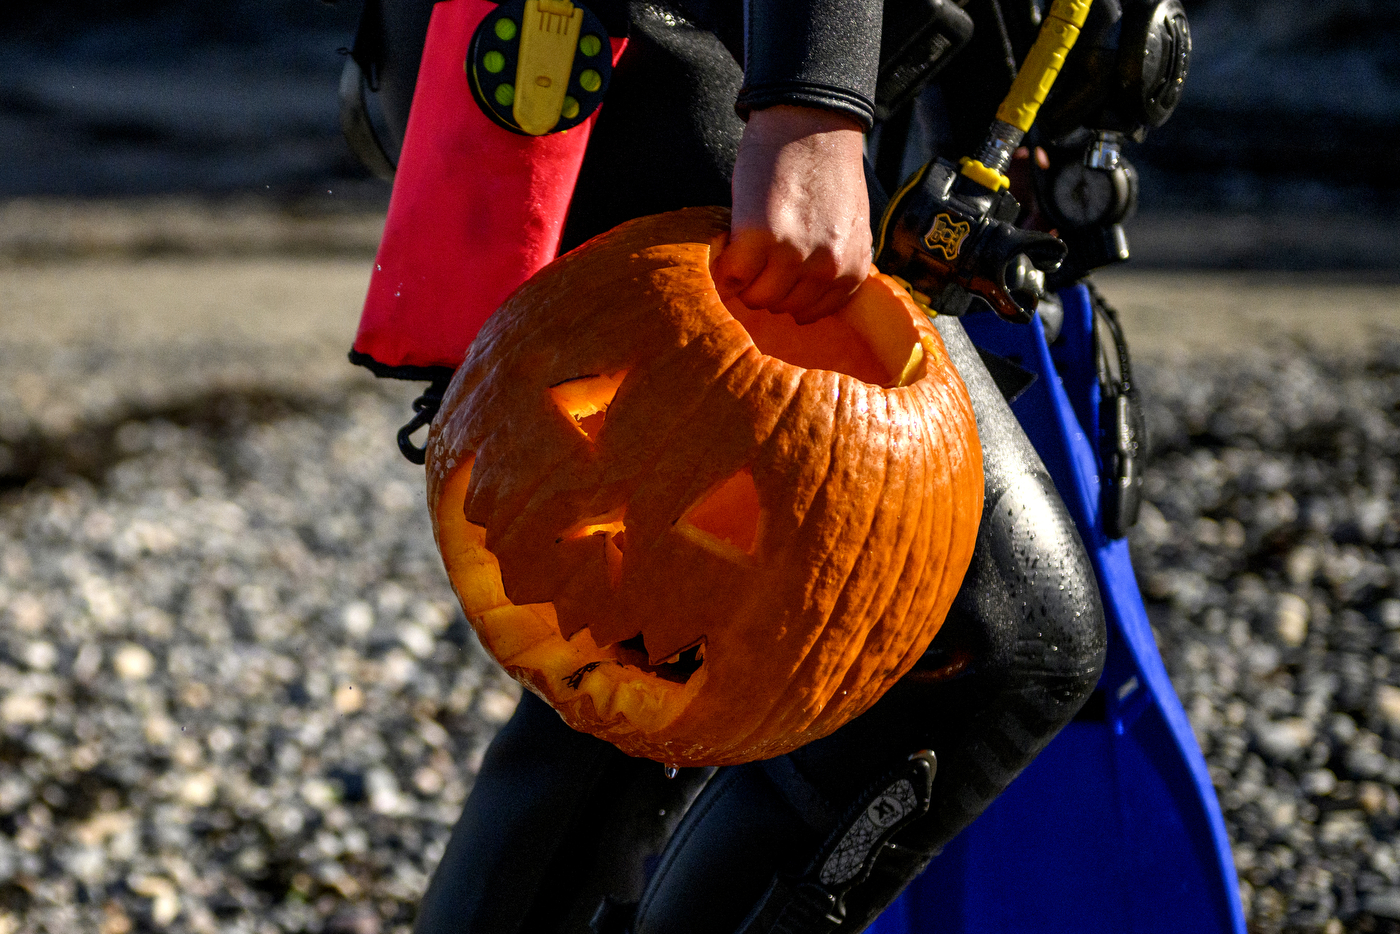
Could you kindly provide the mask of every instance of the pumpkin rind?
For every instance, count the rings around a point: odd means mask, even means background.
[[[437,541],[454,587],[482,642],[512,675],[556,708],[571,726],[611,741],[627,753],[677,765],[731,764],[779,755],[829,733],[863,711],[910,668],[938,630],[969,564],[982,507],[982,453],[967,392],[926,318],[893,281],[873,272],[847,308],[827,323],[799,328],[789,319],[722,303],[709,276],[710,243],[728,227],[722,209],[690,209],[626,223],[552,263],[517,290],[487,322],[450,387],[428,439],[428,493]],[[703,650],[693,672],[665,662]]]

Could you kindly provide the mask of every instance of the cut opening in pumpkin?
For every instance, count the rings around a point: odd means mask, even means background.
[[[704,640],[652,665],[642,636],[601,646],[587,627],[565,637],[553,603],[514,605],[505,595],[498,561],[485,547],[485,528],[465,519],[466,496],[475,458],[469,453],[446,485],[439,500],[436,521],[445,543],[443,558],[462,605],[489,651],[511,672],[533,671],[539,674],[533,685],[562,685],[589,697],[598,716],[622,716],[646,729],[661,729],[674,717],[679,693],[696,691],[704,682]]]
[[[677,523],[677,529],[698,544],[717,554],[735,559],[752,559],[755,553],[762,515],[758,493],[751,470],[746,468],[721,483],[687,511]]]
[[[652,664],[642,633],[634,637],[609,647],[616,652],[616,660],[621,664],[637,668],[671,683],[685,684],[704,663],[704,644],[702,640],[658,663]]]
[[[621,578],[622,566],[622,554],[626,546],[625,506],[620,506],[605,514],[587,518],[578,523],[556,540],[556,545],[567,541],[594,536],[602,536],[604,541],[604,555],[607,566],[610,586],[616,588]]]
[[[845,307],[835,314],[802,326],[789,315],[751,309],[736,298],[726,302],[726,308],[745,329],[760,352],[795,366],[838,372],[876,386],[895,387],[909,384],[923,375],[923,352],[919,334],[898,294],[887,284],[872,276],[865,281]]]
[[[628,371],[624,370],[613,374],[580,376],[549,387],[554,403],[573,420],[576,427],[592,442],[596,442],[605,420],[606,413]]]

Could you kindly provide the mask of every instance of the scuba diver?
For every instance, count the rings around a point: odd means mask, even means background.
[[[904,275],[918,299],[940,310],[933,321],[970,393],[984,455],[985,505],[971,566],[943,627],[916,666],[872,708],[831,735],[779,758],[716,769],[665,769],[572,729],[530,692],[493,741],[417,916],[415,932],[611,932],[712,934],[861,931],[994,800],[1086,702],[1099,680],[1107,638],[1097,585],[1082,543],[1040,460],[1007,405],[1019,368],[972,347],[956,315],[987,303],[1007,317],[1025,319],[1050,284],[1127,255],[1119,223],[1131,208],[1131,177],[1116,148],[1164,115],[1130,113],[1118,66],[1131,20],[1114,0],[1096,0],[1065,73],[1077,82],[1045,109],[1052,130],[1024,140],[1048,154],[1030,173],[1053,196],[1060,176],[1096,164],[1112,182],[1104,204],[1087,209],[1081,191],[1038,200],[1069,245],[1017,225],[1019,203],[1000,190],[1025,128],[975,148],[1047,15],[1035,0],[838,0],[594,0],[587,5],[612,38],[627,37],[587,144],[562,230],[560,253],[631,218],[692,206],[731,205],[732,231],[713,267],[720,292],[805,323],[837,310],[865,277],[874,249],[887,273]],[[430,0],[368,0],[342,90],[351,112],[344,121],[351,143],[386,175],[404,138],[434,3]],[[931,204],[969,218],[997,267],[993,276],[957,269],[933,296],[899,232],[927,224]],[[897,192],[893,211],[886,193],[901,181],[905,137],[920,125],[934,127],[941,151],[979,154],[985,189],[928,166]],[[383,375],[434,380],[407,431],[429,421],[446,379],[442,368],[393,365],[358,346],[352,358]],[[382,146],[361,111],[364,82],[376,88],[389,140]],[[902,780],[914,790],[913,804],[880,819],[889,789]],[[1161,45],[1161,8],[1181,9],[1171,0],[1150,6]],[[1171,82],[1184,77],[1184,58],[1167,56]],[[865,157],[867,134],[879,123],[875,161]]]

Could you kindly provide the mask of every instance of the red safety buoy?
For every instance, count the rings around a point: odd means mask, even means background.
[[[499,115],[490,118],[473,96],[470,51],[479,27],[520,42],[502,22],[508,8],[519,8],[532,23],[541,17],[539,0],[498,5],[488,0],[445,0],[434,6],[385,226],[350,359],[384,377],[431,378],[457,367],[484,321],[512,291],[557,255],[566,216],[597,110],[579,122],[561,116],[560,129],[539,136],[507,129]],[[572,63],[574,78],[584,74],[584,87],[593,87],[598,70],[610,71],[627,41],[598,35],[588,13],[576,55],[599,58],[591,74],[585,57]],[[514,93],[497,86],[488,100],[499,101]],[[507,84],[514,67],[500,77]]]

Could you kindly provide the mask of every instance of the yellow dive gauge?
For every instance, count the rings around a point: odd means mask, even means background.
[[[464,66],[474,99],[492,121],[513,132],[535,136],[567,130],[583,122],[601,103],[611,76],[612,49],[608,34],[597,17],[581,4],[568,0],[508,0],[485,17],[474,34]]]

